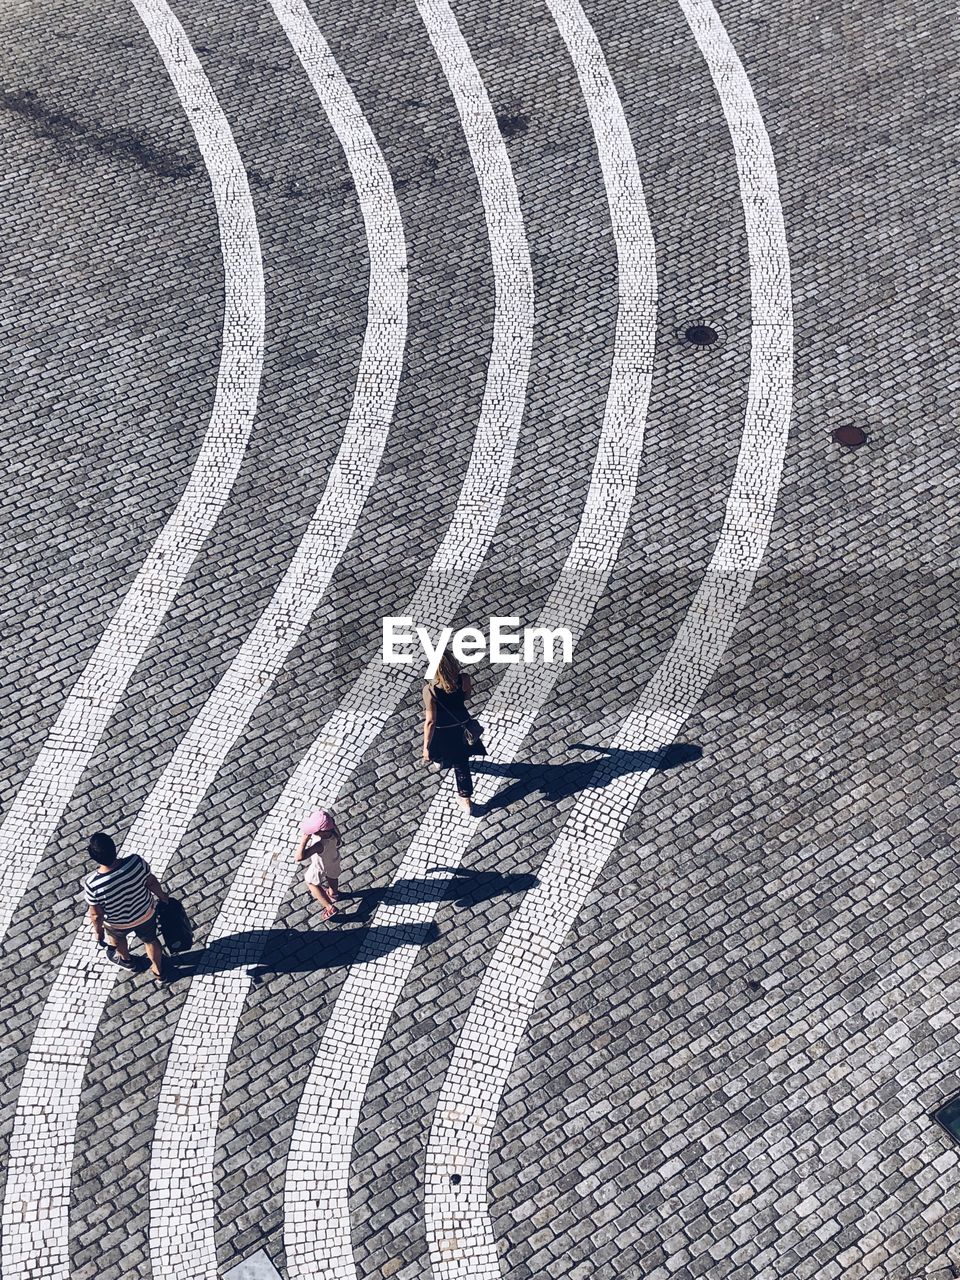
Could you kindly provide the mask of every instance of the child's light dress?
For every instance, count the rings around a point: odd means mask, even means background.
[[[338,837],[331,833],[321,837],[312,837],[306,848],[311,855],[304,865],[304,884],[320,886],[324,878],[338,880],[340,876],[341,868]]]

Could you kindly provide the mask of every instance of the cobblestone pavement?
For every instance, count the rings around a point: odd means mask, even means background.
[[[246,167],[264,266],[265,339],[255,418],[229,493],[96,742],[51,840],[6,853],[34,869],[1,945],[4,1085],[0,1103],[3,1280],[216,1280],[260,1250],[281,1278],[600,1280],[945,1280],[960,1273],[960,1151],[929,1114],[960,1088],[953,936],[956,524],[957,249],[954,236],[957,23],[945,3],[716,4],[755,99],[777,174],[737,165],[735,135],[750,122],[731,64],[712,69],[693,32],[712,12],[707,0],[583,4],[630,132],[656,252],[656,349],[631,516],[608,540],[609,578],[569,584],[583,635],[552,688],[519,680],[517,754],[494,751],[480,780],[484,811],[467,826],[418,759],[420,697],[383,672],[383,728],[335,776],[344,840],[345,911],[326,926],[293,876],[257,933],[224,946],[220,917],[237,893],[264,905],[251,850],[270,849],[289,784],[379,651],[381,617],[403,612],[442,545],[475,557],[443,591],[457,627],[511,614],[532,625],[551,599],[590,502],[626,298],[622,244],[612,229],[608,193],[625,172],[600,165],[619,118],[595,121],[562,30],[575,4],[452,0],[449,6],[499,128],[491,140],[450,87],[470,66],[436,45],[439,0],[306,6],[361,107],[393,182],[406,244],[407,324],[402,373],[380,467],[309,626],[281,656],[179,837],[173,804],[138,834],[137,815],[169,785],[175,755],[278,590],[326,488],[358,392],[375,246],[345,150],[285,33],[295,0],[172,1]],[[11,0],[1,13],[3,451],[1,807],[9,817],[65,703],[187,486],[209,426],[232,316],[209,164],[147,26],[165,4]],[[782,206],[790,275],[761,260],[793,315],[792,415],[775,509],[759,573],[720,662],[671,749],[594,770],[669,657],[724,529],[745,424],[777,391],[754,382],[768,328],[758,301],[757,219],[772,199]],[[78,929],[85,835],[99,827],[166,853],[168,887],[189,905],[198,944],[166,988],[127,974],[94,1001],[97,967],[64,963]],[[504,387],[524,400],[515,455],[495,459],[507,483],[492,538],[461,492],[489,398],[488,373],[524,251],[533,273],[533,332],[524,388],[521,328],[510,328]],[[574,923],[548,942],[546,910],[512,972],[530,975],[541,947],[546,976],[520,1017],[508,982],[491,1008],[485,986],[537,901],[564,903],[585,881]],[[238,1000],[213,1111],[194,1117],[191,1099],[206,1077],[202,989],[211,977]],[[459,1064],[474,1043],[504,1053],[514,1025],[520,1037],[487,1135]],[[479,666],[475,707],[497,744],[512,686],[502,668]],[[502,142],[523,223],[491,212],[486,185]],[[207,1144],[204,1168],[167,1167],[176,1116]],[[371,1003],[373,960],[403,981],[375,1016]],[[676,336],[696,320],[719,330],[719,344],[695,351]],[[830,432],[853,423],[868,432],[864,448],[844,450]],[[716,635],[708,626],[688,660],[707,669]],[[408,865],[419,847],[437,864],[410,887]],[[475,1131],[484,1135],[477,1164],[456,1172]],[[474,1227],[493,1249],[470,1253]]]

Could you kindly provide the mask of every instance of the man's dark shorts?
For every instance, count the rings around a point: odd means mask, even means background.
[[[107,924],[104,925],[105,932],[116,937],[125,937],[132,932],[139,939],[143,942],[158,942],[156,913],[147,920],[127,929],[116,929]]]

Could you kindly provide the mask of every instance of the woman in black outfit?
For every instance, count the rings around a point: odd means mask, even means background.
[[[455,659],[446,652],[441,657],[435,677],[424,685],[423,694],[425,713],[423,736],[423,761],[436,763],[443,768],[453,768],[458,802],[466,813],[472,813],[471,799],[473,786],[468,754],[487,754],[481,742],[469,748],[464,735],[465,724],[470,718],[464,700],[473,693],[471,677],[463,672]]]

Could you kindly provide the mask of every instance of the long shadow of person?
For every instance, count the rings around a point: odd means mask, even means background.
[[[410,879],[398,881],[388,887],[366,889],[353,892],[341,892],[340,899],[354,899],[354,909],[351,915],[338,915],[337,920],[344,923],[367,921],[381,903],[389,905],[411,902],[452,902],[459,907],[468,907],[478,902],[498,896],[525,892],[539,884],[536,875],[520,873],[505,875],[496,871],[480,871],[456,867],[438,866],[434,870],[444,874],[444,879]]]
[[[406,924],[342,931],[279,928],[252,930],[215,939],[208,947],[172,956],[168,962],[170,983],[197,975],[247,969],[255,985],[268,975],[315,972],[321,969],[350,965],[362,945],[366,945],[374,955],[384,955],[402,945],[424,946],[435,941],[441,935],[434,922],[414,922]]]
[[[402,945],[425,946],[437,940],[441,933],[433,921],[345,930],[299,930],[284,928],[253,930],[216,939],[208,947],[170,957],[167,963],[170,983],[202,973],[214,973],[247,968],[254,984],[271,974],[306,972],[348,965],[354,961],[362,944],[371,956],[384,955]],[[535,875],[477,871],[441,866],[432,869],[444,877],[399,880],[391,886],[341,893],[340,898],[354,900],[352,914],[335,916],[337,923],[365,923],[381,903],[394,904],[452,901],[463,907],[499,895],[524,892],[539,883]]]
[[[615,778],[632,773],[653,770],[662,772],[680,767],[702,758],[703,752],[699,744],[679,743],[665,746],[657,751],[632,751],[584,743],[571,743],[570,748],[599,752],[599,758],[585,761],[572,761],[563,764],[497,763],[486,760],[471,761],[471,767],[478,773],[515,779],[486,802],[474,804],[474,815],[481,816],[499,809],[507,809],[512,803],[540,790],[549,801],[556,801],[579,792],[588,786],[603,787]]]

